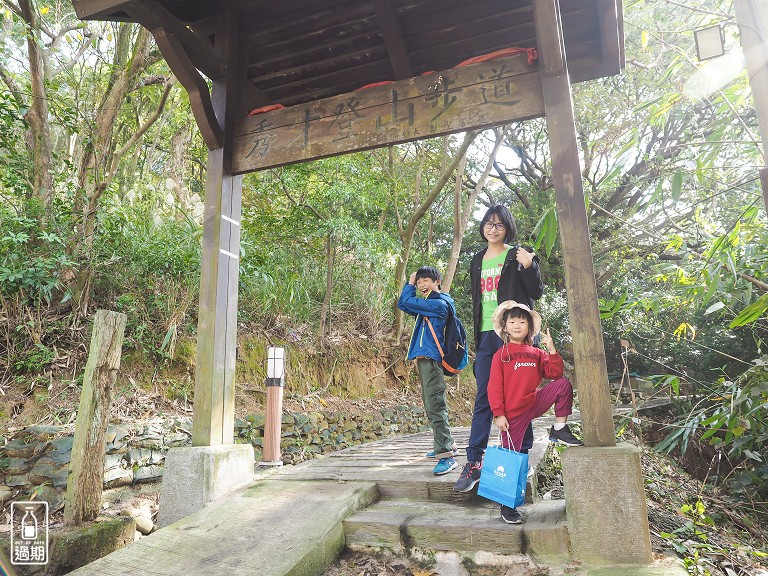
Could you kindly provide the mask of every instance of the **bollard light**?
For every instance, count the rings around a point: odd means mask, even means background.
[[[269,347],[268,349],[266,386],[284,386],[285,364],[285,348]]]
[[[263,449],[263,458],[259,466],[282,466],[280,448],[282,412],[282,398],[285,379],[285,372],[286,352],[284,348],[278,347],[269,347],[267,353],[267,375],[265,383],[267,388],[265,425]]]

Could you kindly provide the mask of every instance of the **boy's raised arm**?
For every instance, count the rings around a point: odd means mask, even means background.
[[[400,309],[407,313],[414,315],[419,314],[426,316],[447,316],[448,303],[442,298],[421,298],[416,295],[416,288],[413,284],[407,283],[404,286],[397,304]]]

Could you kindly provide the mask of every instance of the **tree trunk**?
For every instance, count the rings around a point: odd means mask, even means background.
[[[463,237],[477,198],[487,180],[491,170],[494,165],[497,154],[507,134],[508,129],[494,129],[496,140],[487,162],[483,173],[476,183],[465,204],[462,206],[462,176],[466,163],[466,157],[462,160],[457,171],[456,183],[454,189],[454,231],[449,261],[442,285],[442,291],[449,292],[454,278],[462,245]]]
[[[459,164],[464,157],[469,147],[477,136],[478,131],[467,131],[464,140],[451,161],[447,165],[433,187],[415,209],[408,221],[406,228],[401,233],[402,246],[395,272],[395,285],[399,287],[403,285],[405,278],[405,272],[414,236],[419,223],[432,205]],[[398,342],[402,334],[403,326],[403,316],[402,311],[398,309],[395,300],[394,307],[394,318],[391,333],[393,341]]]
[[[29,65],[31,100],[28,111],[25,117],[29,126],[27,140],[27,145],[32,157],[32,197],[38,199],[45,216],[37,219],[42,226],[46,226],[53,194],[52,151],[50,129],[48,118],[48,101],[45,85],[45,66],[40,34],[40,23],[38,19],[36,9],[29,0],[19,0],[19,7],[26,24],[26,35]]]
[[[319,345],[321,349],[324,348],[327,336],[330,336],[330,312],[332,293],[334,285],[333,279],[335,254],[332,235],[330,232],[326,238],[326,286],[323,303],[321,308],[319,334]]]
[[[128,94],[148,65],[151,35],[145,28],[139,28],[134,43],[132,37],[136,27],[129,25],[122,25],[118,36],[113,71],[108,87],[94,121],[95,128],[90,142],[85,149],[79,166],[78,182],[83,193],[76,198],[73,214],[79,218],[68,246],[69,253],[78,266],[73,276],[68,279],[76,314],[81,318],[87,315],[92,275],[92,254],[99,201],[110,181],[115,160],[115,144],[113,136],[119,111]]]
[[[101,498],[103,489],[104,461],[107,428],[113,396],[113,389],[120,363],[123,336],[127,318],[124,314],[99,309],[95,316],[93,331],[77,417],[66,495],[64,519],[67,525],[76,525],[82,522],[95,519],[101,509]]]

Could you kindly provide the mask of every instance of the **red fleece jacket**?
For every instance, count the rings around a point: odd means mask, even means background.
[[[563,360],[558,353],[550,354],[543,350],[526,344],[509,343],[503,346],[493,355],[487,393],[490,406],[494,416],[504,415],[508,420],[519,415],[531,407],[535,403],[536,391],[544,378],[555,379],[563,376],[564,368]]]

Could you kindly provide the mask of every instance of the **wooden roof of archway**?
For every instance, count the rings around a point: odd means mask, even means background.
[[[536,48],[544,40],[536,35],[533,0],[175,0],[72,0],[79,18],[137,22],[152,31],[167,62],[189,93],[195,117],[210,149],[223,146],[223,133],[216,120],[205,79],[224,79],[234,67],[243,68],[238,98],[242,113],[269,106],[293,108],[326,100],[326,109],[345,106],[338,98],[364,86],[393,81],[402,83],[430,72],[451,70],[468,60],[509,48]],[[621,0],[560,0],[561,24],[571,83],[617,74],[624,65]],[[345,151],[329,150],[254,163],[237,161],[251,149],[245,142],[235,154],[236,173]],[[226,57],[217,46],[217,37],[223,37],[222,14],[236,14],[239,31],[235,59]],[[357,149],[458,131],[469,123],[459,120],[444,129],[432,126],[386,140],[364,143]],[[503,116],[491,115],[475,125],[479,127],[543,115],[541,107],[527,107]],[[299,115],[280,112],[283,118],[276,121],[283,126],[300,123]],[[234,126],[237,133],[253,133],[255,122],[250,126]],[[539,64],[535,61],[519,73],[536,71]],[[276,142],[285,145],[288,138],[274,137]],[[525,94],[520,98],[541,100]]]
[[[138,22],[151,30],[161,27],[176,35],[196,68],[212,79],[226,74],[226,62],[213,55],[218,16],[225,10],[240,10],[245,21],[246,36],[243,41],[247,56],[247,78],[254,87],[248,91],[252,107],[278,103],[288,106],[349,92],[367,84],[389,80],[401,80],[431,71],[447,70],[468,59],[509,47],[536,47],[537,41],[532,12],[532,0],[221,0],[169,0],[120,2],[113,0],[74,0],[80,18]],[[571,80],[578,82],[618,73],[622,65],[622,21],[616,0],[562,0],[560,6]]]

